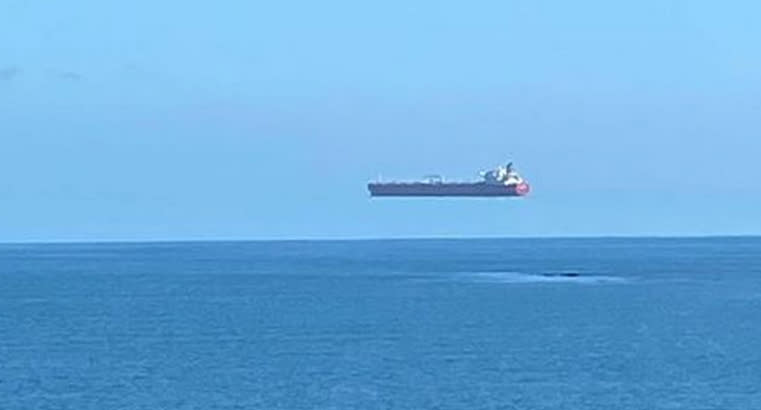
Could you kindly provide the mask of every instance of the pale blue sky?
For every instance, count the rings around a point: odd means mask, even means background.
[[[75,1],[57,2],[0,0],[0,241],[445,236],[761,234],[761,24],[761,4],[751,1],[469,1],[299,2]],[[478,171],[509,159],[514,159],[535,190],[526,200],[368,200],[365,183],[378,175],[410,179],[436,172],[452,178],[476,178]]]

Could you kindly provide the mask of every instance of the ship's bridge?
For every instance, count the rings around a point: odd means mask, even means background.
[[[484,180],[487,184],[500,185],[506,185],[510,186],[523,184],[525,182],[518,172],[512,167],[512,162],[506,166],[501,166],[495,169],[481,174]]]

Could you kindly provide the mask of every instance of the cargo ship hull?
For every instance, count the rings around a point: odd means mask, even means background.
[[[484,182],[474,183],[412,183],[370,183],[368,186],[371,196],[378,197],[494,197],[519,197],[528,194],[529,190],[528,184],[507,185],[483,183]]]

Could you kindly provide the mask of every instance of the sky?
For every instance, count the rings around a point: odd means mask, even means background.
[[[129,2],[0,0],[0,241],[72,241],[516,236],[761,235],[761,47],[761,3],[750,1],[499,1],[269,2],[224,0],[207,2],[133,0]],[[434,172],[450,179],[478,179],[478,172],[513,160],[534,191],[525,199],[370,199],[365,185],[371,179],[414,179]]]

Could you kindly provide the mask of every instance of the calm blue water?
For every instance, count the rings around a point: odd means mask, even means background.
[[[761,409],[761,239],[597,240],[501,240],[30,245],[0,245],[0,409],[644,409]],[[543,276],[576,271],[577,278]]]

